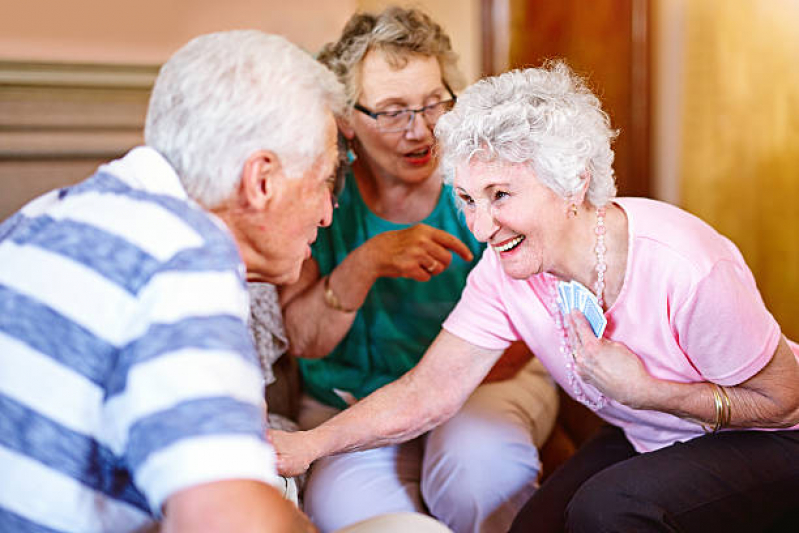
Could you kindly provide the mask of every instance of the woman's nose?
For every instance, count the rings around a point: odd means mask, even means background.
[[[430,134],[430,128],[422,112],[414,112],[405,134],[407,138],[415,140],[423,139]]]
[[[473,235],[481,242],[488,242],[496,231],[498,226],[489,208],[476,205],[473,220]]]

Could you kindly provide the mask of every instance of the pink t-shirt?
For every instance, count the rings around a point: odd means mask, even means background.
[[[613,306],[605,313],[608,323],[603,337],[623,343],[640,357],[649,373],[658,378],[687,383],[709,381],[728,386],[739,384],[756,374],[768,363],[781,336],[780,328],[763,303],[752,274],[736,246],[698,218],[668,204],[641,198],[621,198],[614,201],[627,213],[629,233],[628,261],[622,290]],[[495,253],[489,247],[471,273],[459,303],[443,325],[446,330],[477,346],[502,350],[512,341],[522,339],[549,370],[552,376],[569,395],[576,396],[567,378],[567,360],[560,352],[561,334],[551,313],[557,279],[549,274],[540,274],[525,280],[515,280],[506,275]],[[627,437],[639,452],[651,451],[705,434],[700,425],[663,412],[635,410],[612,400],[596,412],[600,417],[624,430]],[[598,391],[576,378],[576,382],[590,401],[598,399]],[[799,346],[790,343],[794,353],[799,355]]]

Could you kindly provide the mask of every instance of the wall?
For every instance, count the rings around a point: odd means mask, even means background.
[[[101,162],[117,157],[141,141],[141,131],[149,90],[158,66],[191,37],[213,31],[241,28],[254,28],[283,35],[311,52],[337,37],[348,18],[356,10],[380,10],[390,2],[370,0],[295,0],[288,2],[281,0],[141,0],[125,3],[102,0],[27,0],[23,2],[5,2],[0,19],[0,221],[38,194],[79,180],[90,174]],[[474,80],[480,67],[478,0],[429,0],[411,3],[428,11],[450,33],[468,81]]]
[[[686,4],[685,19],[686,40],[683,92],[680,179],[681,205],[709,222],[738,245],[755,275],[764,299],[786,334],[799,340],[799,316],[796,312],[796,302],[799,298],[799,214],[795,201],[799,194],[799,32],[799,0],[738,0],[732,10],[726,0],[692,0]]]
[[[124,3],[101,0],[27,0],[5,3],[0,20],[0,59],[14,60],[152,64],[160,64],[191,37],[212,31],[241,28],[254,28],[283,35],[312,52],[337,36],[346,21],[355,10],[378,10],[391,4],[420,6],[443,25],[452,38],[454,47],[461,55],[463,69],[469,81],[475,80],[480,70],[479,0],[427,0],[423,1],[349,0],[294,0],[287,2],[283,0],[144,0]]]
[[[222,2],[215,0],[138,0],[134,2],[110,2],[106,0],[26,0],[17,2],[5,2],[0,19],[0,59],[143,64],[160,64],[191,37],[213,31],[242,28],[254,28],[281,34],[309,50],[315,50],[325,42],[334,38],[357,5],[357,0],[339,0],[332,2],[321,0],[229,0]]]

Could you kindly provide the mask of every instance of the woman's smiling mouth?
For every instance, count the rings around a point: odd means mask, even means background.
[[[511,250],[515,248],[524,241],[526,237],[524,235],[520,235],[500,244],[491,246],[498,252],[506,252]]]

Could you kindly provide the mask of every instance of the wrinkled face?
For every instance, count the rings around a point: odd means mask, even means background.
[[[262,254],[267,259],[266,264],[269,271],[260,274],[274,284],[294,283],[298,278],[303,261],[311,256],[310,245],[316,240],[318,226],[330,226],[332,218],[333,202],[331,193],[335,181],[336,169],[338,163],[337,130],[334,118],[331,113],[327,120],[325,131],[325,150],[311,167],[301,176],[287,176],[283,171],[273,179],[274,195],[268,206],[267,222],[261,226],[264,234],[268,239]]]
[[[434,124],[428,124],[421,113],[417,114],[407,131],[393,132],[380,131],[375,120],[359,111],[353,109],[350,120],[350,125],[360,146],[358,156],[376,178],[407,183],[419,183],[430,177],[436,168],[437,161],[432,152],[434,142],[433,129]],[[436,57],[410,55],[406,64],[398,70],[390,65],[381,51],[371,51],[364,57],[361,67],[361,93],[358,103],[373,112],[397,111],[410,108],[416,109],[451,98],[443,83],[441,70]]]
[[[454,183],[455,192],[461,203],[468,227],[479,241],[487,243],[498,256],[505,272],[515,279],[524,279],[552,268],[561,224],[564,218],[564,200],[538,180],[533,170],[524,165],[474,161],[456,168]]]

